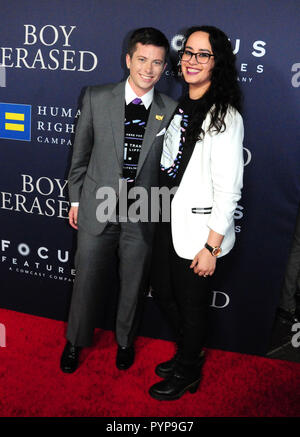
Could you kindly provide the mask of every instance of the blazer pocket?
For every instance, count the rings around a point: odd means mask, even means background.
[[[212,210],[212,207],[197,208],[195,207],[191,209],[191,212],[194,214],[211,214]]]

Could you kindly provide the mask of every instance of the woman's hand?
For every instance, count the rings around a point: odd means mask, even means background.
[[[213,275],[214,272],[216,267],[216,257],[212,256],[210,252],[205,248],[203,248],[194,258],[189,268],[193,268],[195,274],[197,274],[200,276],[204,276],[204,277]]]

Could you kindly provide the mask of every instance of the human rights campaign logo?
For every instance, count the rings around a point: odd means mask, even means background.
[[[0,103],[0,138],[27,141],[31,141],[31,105],[20,104]]]

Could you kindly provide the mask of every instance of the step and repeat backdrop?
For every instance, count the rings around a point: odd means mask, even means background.
[[[0,52],[0,269],[0,305],[4,308],[60,320],[67,320],[74,276],[74,254],[76,247],[76,233],[68,224],[68,208],[67,179],[76,125],[79,116],[82,94],[86,86],[120,81],[128,76],[125,65],[126,43],[133,29],[144,26],[157,27],[165,33],[171,44],[170,60],[157,89],[177,98],[182,95],[183,85],[173,72],[185,29],[193,25],[209,24],[221,28],[229,37],[236,55],[240,84],[245,97],[243,114],[245,127],[244,151],[245,171],[243,195],[235,212],[237,242],[235,248],[220,265],[211,294],[210,325],[207,346],[240,352],[262,354],[266,353],[281,288],[300,198],[300,144],[299,131],[300,95],[300,55],[299,48],[300,4],[299,0],[254,0],[250,2],[239,0],[93,0],[78,1],[70,0],[26,0],[1,1]],[[140,334],[152,337],[171,339],[171,334],[149,290],[145,298],[145,309]],[[98,328],[113,329],[114,307],[117,290],[113,282],[109,302],[100,310]]]

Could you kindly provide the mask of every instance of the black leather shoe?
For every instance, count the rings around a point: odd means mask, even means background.
[[[149,390],[150,396],[158,400],[174,400],[179,399],[187,390],[191,393],[195,393],[199,386],[201,378],[201,371],[204,360],[204,353],[195,362],[183,362],[183,360],[179,358],[175,360],[175,364],[174,369],[169,377],[153,385]]]
[[[79,358],[81,348],[73,345],[69,342],[67,342],[62,355],[60,365],[61,370],[66,373],[73,373],[78,368]]]
[[[134,346],[124,347],[118,346],[118,349],[116,359],[116,365],[119,370],[126,370],[131,367],[132,363],[133,365],[135,355]]]

